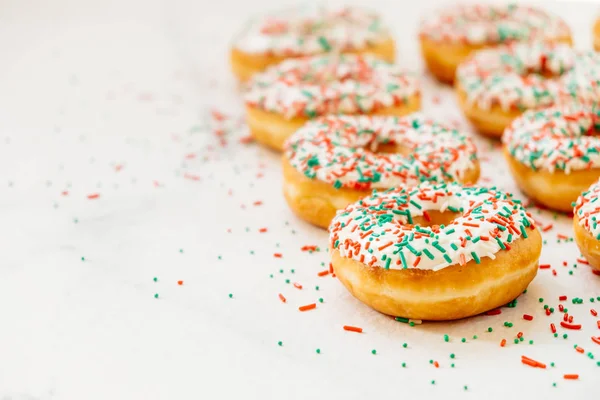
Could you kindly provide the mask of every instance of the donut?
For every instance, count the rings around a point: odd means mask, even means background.
[[[306,124],[287,140],[283,159],[284,195],[289,206],[300,218],[320,227],[327,228],[338,210],[370,194],[372,190],[381,190],[399,186],[414,185],[426,180],[434,182],[455,181],[472,184],[476,182],[480,172],[475,146],[470,138],[456,130],[434,122],[417,113],[403,117],[334,116],[321,117]]]
[[[414,187],[377,192],[337,213],[329,228],[329,243],[333,269],[336,275],[353,296],[379,312],[398,317],[425,320],[452,320],[479,314],[508,303],[520,295],[536,275],[542,246],[541,236],[533,221],[520,203],[509,195],[495,188],[467,187],[457,183],[448,184],[424,182]]]
[[[404,115],[420,109],[420,96],[419,81],[415,75],[405,72],[397,66],[368,55],[340,55],[327,55],[287,60],[253,77],[245,97],[247,121],[252,136],[259,142],[281,152],[285,140],[309,120],[322,115],[332,114]]]
[[[502,138],[504,155],[507,160],[511,172],[521,190],[536,202],[553,209],[571,213],[573,203],[581,193],[600,177],[600,138],[596,136],[600,128],[600,110],[597,106],[571,103],[538,110],[531,110],[514,120],[506,130]]]
[[[528,109],[546,107],[560,102],[577,100],[586,101],[597,99],[600,94],[600,54],[589,51],[585,52],[573,50],[567,44],[519,43],[479,51],[458,66],[456,75],[457,81],[455,85],[459,104],[466,116],[480,133],[499,139],[505,128],[518,116]]]
[[[253,75],[281,62],[285,59],[317,55],[330,52],[347,53],[369,53],[393,63],[395,56],[395,45],[386,25],[382,21],[379,15],[364,9],[353,7],[345,7],[329,8],[316,6],[292,7],[291,8],[270,14],[250,22],[235,40],[230,53],[230,62],[235,76],[241,81],[246,81]]]
[[[468,55],[477,50],[517,41],[541,40],[572,43],[570,29],[562,19],[536,8],[514,4],[502,5],[491,5],[471,4],[469,5],[453,5],[444,9],[434,12],[422,19],[419,31],[419,35],[421,51],[429,71],[441,82],[450,83],[454,81],[456,68]]]
[[[577,198],[573,212],[574,216],[573,221],[575,240],[582,254],[593,268],[600,270],[600,226],[599,222],[600,212],[600,202],[598,198],[600,194],[600,181],[595,182]]]

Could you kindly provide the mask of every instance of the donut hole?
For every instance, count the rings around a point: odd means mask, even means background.
[[[386,155],[387,154],[397,154],[407,156],[411,154],[412,150],[410,147],[401,145],[395,142],[375,142],[368,148],[364,149],[373,153],[378,154]]]
[[[426,227],[430,228],[434,231],[437,231],[440,227],[442,225],[446,226],[454,222],[458,218],[463,214],[459,213],[454,213],[449,211],[441,212],[437,210],[431,210],[427,212],[427,217],[423,216],[417,216],[413,217],[413,224],[410,226],[415,226]]]

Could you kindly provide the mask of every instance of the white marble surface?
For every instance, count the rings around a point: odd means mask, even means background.
[[[239,131],[228,136],[225,148],[207,128],[212,107],[239,118],[240,102],[227,65],[227,44],[248,15],[292,1],[148,1],[4,0],[0,4],[0,225],[0,399],[64,399],[393,398],[598,398],[600,347],[589,338],[600,334],[591,313],[590,296],[600,296],[600,279],[584,265],[572,268],[579,254],[574,243],[557,243],[557,234],[571,235],[570,218],[532,210],[537,219],[555,226],[543,235],[547,241],[540,262],[552,264],[558,275],[542,269],[516,308],[502,308],[502,314],[449,323],[429,323],[412,328],[374,312],[353,299],[335,278],[316,276],[328,259],[326,251],[311,254],[299,251],[302,245],[326,246],[326,234],[299,221],[288,210],[282,198],[278,156],[253,145],[238,144]],[[399,40],[399,62],[417,70],[422,69],[415,36],[417,17],[439,1],[375,1],[370,4],[385,14]],[[544,5],[562,14],[572,27],[578,47],[590,47],[590,28],[597,11],[595,5],[563,2]],[[467,127],[454,103],[452,92],[427,80],[424,91],[424,112]],[[502,160],[488,142],[477,140],[483,160],[483,184],[493,183],[510,190],[516,190]],[[550,321],[558,324],[560,315],[544,316],[542,304],[557,307],[559,294],[570,296],[565,305],[585,329],[567,332],[570,338],[553,338],[549,330]],[[549,364],[546,370],[534,369],[519,363],[522,354]],[[301,314],[296,308],[322,297],[317,309]],[[343,324],[363,327],[363,335],[342,331]],[[563,381],[564,373],[579,373],[579,381]],[[515,346],[512,339],[522,330],[527,340]],[[571,305],[572,296],[584,298],[584,305]],[[285,283],[285,279],[303,284],[301,291]],[[584,355],[573,350],[575,343],[586,349]],[[535,316],[532,322],[522,320],[524,312]],[[277,293],[287,296],[287,305],[278,300]],[[502,338],[509,340],[505,348],[498,346]],[[428,360],[439,361],[437,370]]]

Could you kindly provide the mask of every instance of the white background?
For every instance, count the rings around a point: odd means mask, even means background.
[[[209,110],[215,108],[237,119],[241,116],[239,94],[227,66],[228,45],[247,17],[292,1],[194,1],[0,0],[0,304],[0,399],[117,399],[326,398],[330,399],[413,398],[598,398],[600,347],[589,338],[600,334],[590,313],[590,296],[600,296],[600,280],[585,264],[572,268],[579,254],[574,243],[557,243],[556,234],[571,235],[570,218],[532,209],[535,218],[554,227],[543,235],[547,241],[540,263],[551,263],[558,276],[542,269],[516,308],[503,308],[499,316],[482,316],[450,323],[428,323],[412,328],[374,312],[351,297],[336,279],[316,276],[328,262],[326,233],[295,219],[282,199],[279,156],[256,146],[237,143],[243,131],[226,134],[228,145],[222,146],[209,128]],[[418,17],[440,1],[372,1],[368,4],[384,14],[398,41],[398,62],[421,72],[416,33]],[[572,27],[578,48],[590,48],[596,5],[564,2],[543,5],[563,16]],[[469,130],[454,103],[452,91],[425,79],[423,111]],[[504,163],[491,142],[476,139],[483,162],[482,183],[516,191]],[[570,296],[565,305],[585,329],[567,332],[569,339],[552,337],[548,324],[560,322],[560,313],[545,317],[543,303],[556,308],[559,294]],[[520,364],[521,354],[549,364],[545,371]],[[297,307],[320,299],[316,310],[300,313]],[[302,245],[318,245],[323,251],[312,254],[299,251]],[[363,327],[363,335],[341,330],[345,324]],[[564,373],[579,373],[579,381],[563,381]],[[522,330],[527,340],[515,346],[512,339]],[[584,305],[571,305],[572,296],[584,298]],[[536,317],[530,323],[521,319],[524,312]],[[575,343],[586,349],[584,355],[573,350]],[[278,292],[288,297],[285,305],[277,299]],[[304,285],[300,291],[285,279]],[[503,349],[498,345],[503,337],[509,342]],[[438,360],[440,368],[434,368],[428,360]]]

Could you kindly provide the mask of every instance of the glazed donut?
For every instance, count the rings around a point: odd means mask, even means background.
[[[574,216],[573,220],[573,224],[575,235],[575,240],[582,254],[593,268],[600,270],[600,222],[598,218],[600,215],[600,203],[597,198],[600,194],[600,181],[597,181],[578,197],[573,212]]]
[[[507,5],[453,5],[428,16],[421,21],[419,35],[422,55],[430,72],[439,80],[446,83],[453,83],[457,66],[472,52],[480,49],[516,41],[524,41],[541,40],[572,43],[570,29],[562,19],[536,8],[514,4]]]
[[[373,189],[381,190],[404,185],[415,185],[425,180],[436,182],[455,181],[472,184],[479,178],[479,165],[474,144],[468,137],[458,131],[433,122],[418,114],[403,117],[329,116],[310,121],[288,139],[283,157],[284,195],[291,209],[301,218],[322,228],[327,228],[337,211],[370,194]]]
[[[521,190],[534,200],[550,208],[566,212],[572,211],[572,205],[579,195],[600,177],[600,139],[596,136],[600,126],[600,109],[595,105],[570,104],[559,105],[537,111],[531,109],[515,120],[506,130],[502,138],[504,155],[507,160],[512,174]]]
[[[318,116],[331,114],[405,115],[420,109],[419,81],[416,76],[405,72],[396,66],[371,56],[343,55],[326,55],[313,57],[287,60],[253,77],[248,91],[245,96],[247,121],[251,133],[256,140],[274,149],[281,151],[285,140],[309,120]]]
[[[415,187],[379,192],[347,207],[336,215],[329,228],[332,265],[336,275],[347,289],[358,299],[378,311],[389,315],[422,320],[452,320],[479,314],[507,303],[519,296],[536,275],[542,246],[541,236],[530,217],[520,203],[496,188],[466,187],[456,183],[433,185],[427,182]]]
[[[550,44],[538,42],[530,44],[520,43],[479,51],[458,66],[456,88],[459,103],[466,116],[481,133],[493,137],[500,137],[504,129],[518,116],[528,109],[545,107],[566,100],[577,100],[584,101],[597,99],[600,94],[599,80],[600,76],[600,53],[575,51],[565,44]]]
[[[303,6],[280,11],[250,22],[233,44],[230,55],[233,72],[240,81],[246,81],[253,75],[286,59],[332,52],[345,53],[369,53],[393,63],[395,56],[395,46],[388,29],[377,14],[356,7],[329,8],[314,6]]]

